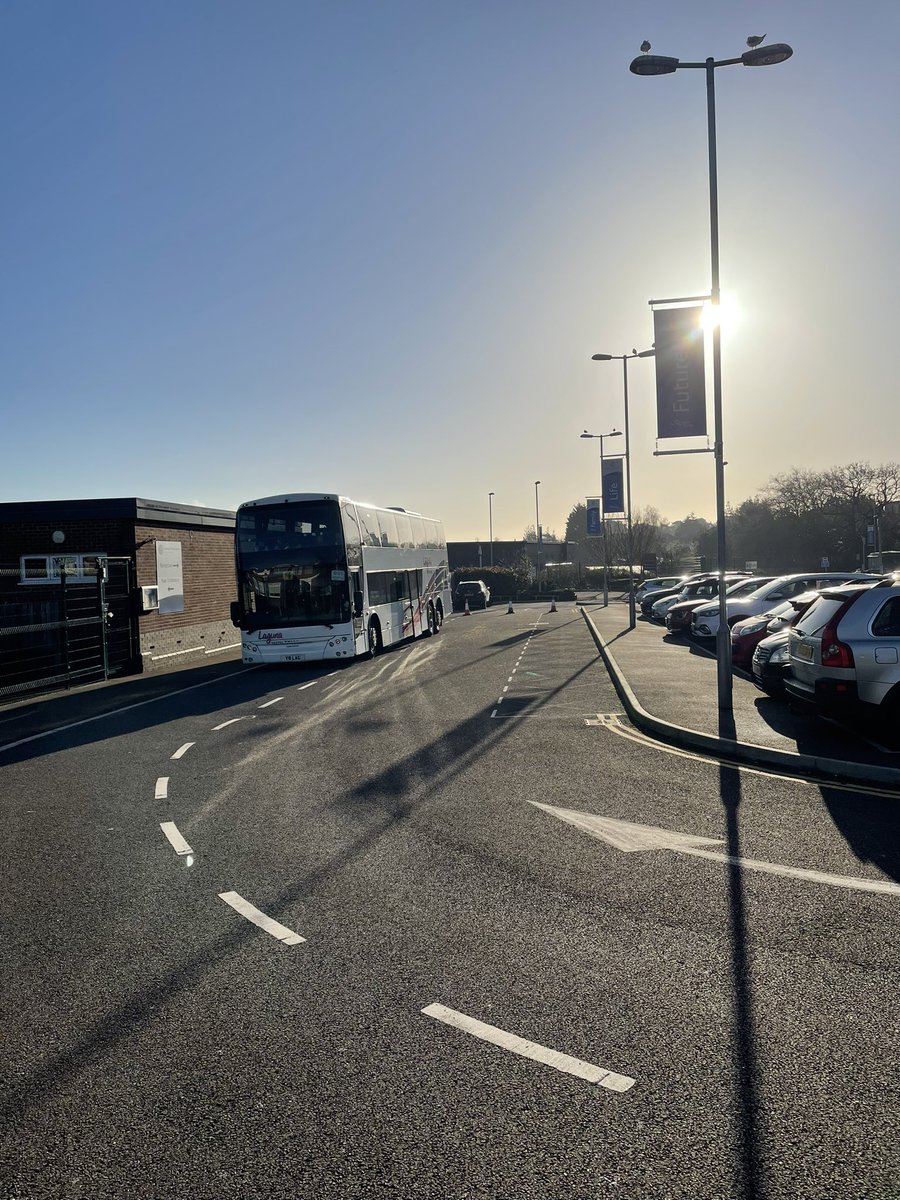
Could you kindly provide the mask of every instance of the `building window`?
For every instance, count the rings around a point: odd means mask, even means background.
[[[98,562],[106,567],[107,555],[104,551],[87,553],[56,555],[23,555],[20,560],[20,583],[28,585],[60,584],[64,572],[67,583],[88,583],[96,580]]]

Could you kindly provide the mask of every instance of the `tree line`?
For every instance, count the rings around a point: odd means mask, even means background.
[[[876,466],[862,461],[818,471],[796,468],[772,477],[758,494],[726,509],[726,549],[729,568],[743,569],[748,562],[756,562],[758,571],[784,573],[816,567],[847,570],[865,566],[878,538],[882,550],[900,549],[900,463],[892,462]],[[632,530],[633,562],[666,575],[692,565],[714,568],[718,558],[716,524],[694,514],[669,523],[653,507],[633,510]],[[586,504],[578,502],[567,518],[565,539],[574,570],[582,578],[587,568],[603,566],[605,540],[586,536]],[[608,562],[614,567],[628,565],[626,521],[605,521]]]

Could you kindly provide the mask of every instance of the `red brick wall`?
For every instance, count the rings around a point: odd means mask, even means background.
[[[192,529],[138,525],[134,531],[134,542],[137,546],[137,585],[142,586],[157,584],[155,540],[181,542],[185,608],[183,612],[167,614],[149,613],[141,616],[141,632],[150,633],[196,625],[203,622],[230,621],[230,603],[237,598],[234,565],[234,536],[231,530],[212,529]]]

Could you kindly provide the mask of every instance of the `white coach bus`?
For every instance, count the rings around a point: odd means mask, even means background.
[[[399,640],[437,633],[452,607],[445,535],[440,522],[400,508],[381,508],[332,494],[302,493],[263,498],[241,504],[236,515],[235,547],[238,601],[231,608],[232,622],[241,629],[243,662],[252,664],[302,662],[370,656]]]

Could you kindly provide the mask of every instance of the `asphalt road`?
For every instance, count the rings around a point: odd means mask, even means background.
[[[705,763],[633,736],[579,612],[529,605],[451,618],[440,635],[343,669],[248,670],[230,663],[192,683],[190,672],[118,696],[104,693],[104,715],[64,729],[10,712],[0,724],[3,914],[2,1196],[7,1197],[412,1198],[787,1197],[887,1200],[900,1194],[898,1015],[900,891],[868,890],[900,882],[899,800]],[[572,823],[568,812],[687,834],[682,844],[615,824],[603,828],[624,850]],[[243,901],[278,924],[264,929],[237,910]]]

